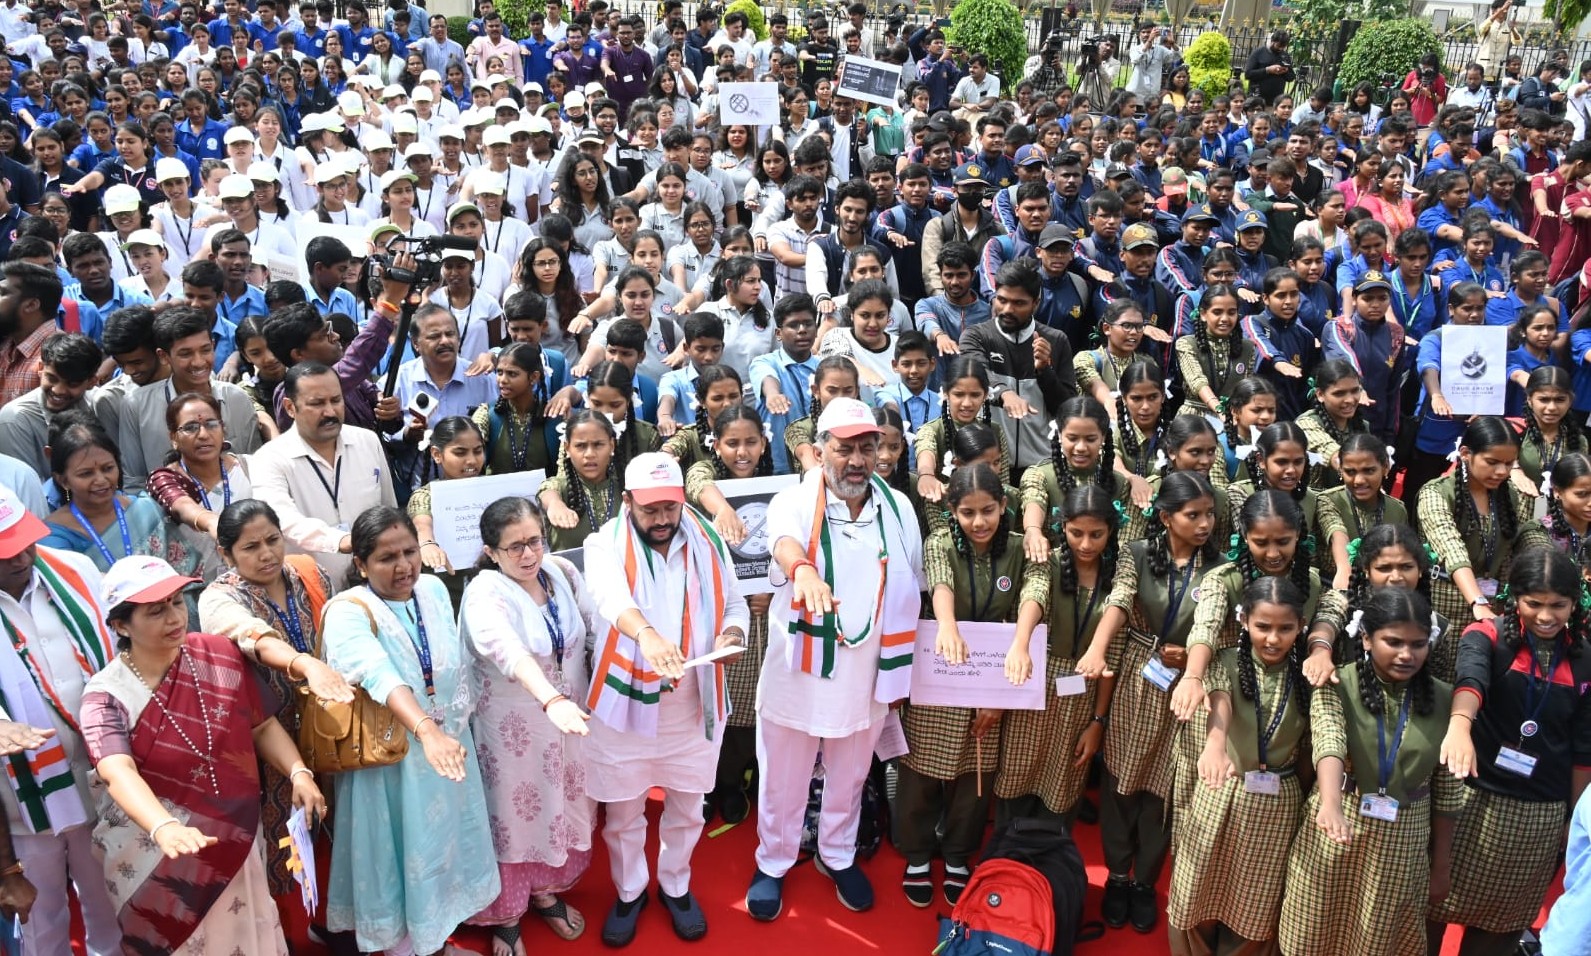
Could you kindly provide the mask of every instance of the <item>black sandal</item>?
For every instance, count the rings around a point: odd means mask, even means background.
[[[508,946],[511,956],[516,952],[516,948],[521,939],[521,929],[518,923],[516,923],[491,927],[491,933],[495,939],[504,943]]]
[[[585,924],[577,928],[570,918],[568,906],[562,898],[554,896],[554,903],[545,907],[538,907],[532,904],[530,910],[542,919],[558,937],[567,941],[573,941],[583,935]],[[569,936],[553,922],[558,921],[568,929]]]

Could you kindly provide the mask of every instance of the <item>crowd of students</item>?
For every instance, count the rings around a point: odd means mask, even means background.
[[[1072,90],[1047,49],[1014,79],[925,26],[808,16],[799,45],[778,13],[760,41],[743,15],[665,1],[655,22],[594,0],[575,15],[553,0],[515,38],[485,0],[463,46],[423,7],[293,2],[0,3],[0,259],[0,693],[10,853],[0,839],[0,914],[30,909],[23,952],[65,952],[74,887],[90,952],[274,953],[312,933],[345,951],[436,954],[462,924],[489,928],[501,956],[521,955],[527,914],[572,940],[587,920],[561,898],[586,871],[602,815],[617,896],[602,938],[628,944],[648,894],[634,766],[663,760],[634,726],[615,736],[598,707],[614,641],[643,649],[618,564],[597,583],[560,555],[632,519],[634,476],[676,462],[693,546],[755,538],[718,484],[758,476],[829,474],[838,420],[851,416],[894,530],[832,546],[879,554],[882,614],[891,544],[916,577],[941,657],[967,658],[960,622],[1013,623],[1006,678],[1047,685],[1041,711],[899,707],[908,753],[894,762],[892,833],[911,904],[957,903],[992,818],[1098,819],[1106,860],[1104,921],[1148,934],[1165,918],[1174,953],[1420,953],[1462,925],[1465,954],[1513,953],[1563,861],[1563,826],[1590,778],[1591,576],[1591,150],[1581,116],[1591,65],[1564,91],[1557,52],[1519,84],[1496,49],[1446,80],[1426,64],[1384,105],[1368,87],[1289,96],[1288,34],[1278,31],[1227,95],[1192,88],[1173,38],[1151,29],[1107,50],[1090,92]],[[696,812],[737,824],[761,805],[753,918],[777,919],[807,768],[769,770],[768,732],[797,749],[830,738],[830,787],[856,793],[821,799],[822,858],[846,907],[873,905],[867,873],[830,858],[838,842],[863,848],[882,790],[839,743],[884,713],[767,731],[758,707],[788,698],[784,626],[795,583],[742,601],[732,583],[713,593],[747,651],[722,667],[722,732],[667,774],[661,899],[683,939],[707,932],[688,882]],[[302,698],[349,702],[357,690],[386,705],[411,747],[399,761],[317,780],[295,749]],[[1507,415],[1456,416],[1443,391],[1445,329],[1508,326],[1507,369]],[[436,483],[519,472],[526,488],[483,513],[481,560],[459,567],[437,543]],[[329,818],[322,910],[304,913],[279,838],[296,807]],[[777,83],[781,120],[765,128],[719,123],[721,83]],[[899,64],[899,101],[872,105],[842,93],[847,57]],[[1546,951],[1570,953],[1591,933],[1569,913]],[[1041,674],[1027,650],[1040,623],[1049,636]],[[419,239],[452,237],[422,262]]]

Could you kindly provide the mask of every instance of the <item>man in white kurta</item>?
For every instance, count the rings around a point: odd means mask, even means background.
[[[649,872],[645,853],[647,793],[656,786],[666,794],[659,826],[658,880],[663,900],[678,936],[693,941],[706,933],[706,920],[690,891],[690,858],[703,826],[702,795],[713,790],[727,707],[721,663],[684,668],[683,663],[720,647],[743,644],[750,613],[738,587],[728,553],[705,519],[685,506],[683,475],[671,456],[649,453],[637,456],[626,468],[624,508],[586,541],[584,571],[600,616],[612,627],[605,637],[599,636],[592,683],[590,733],[585,746],[587,795],[607,804],[604,834],[618,898],[603,928],[603,942],[620,947],[633,940],[639,915],[648,898]]]
[[[904,497],[874,478],[880,432],[868,407],[852,399],[834,399],[824,408],[816,427],[821,467],[807,474],[800,486],[778,493],[767,507],[767,535],[777,567],[769,572],[778,585],[771,604],[768,651],[759,677],[757,739],[759,781],[757,871],[747,895],[748,912],[759,920],[775,920],[782,910],[782,882],[797,859],[814,762],[821,758],[824,786],[818,832],[818,869],[834,880],[841,904],[858,911],[872,907],[872,887],[854,861],[863,787],[890,704],[906,696],[911,640],[905,637],[903,669],[901,637],[915,632],[922,578],[922,539],[912,508]],[[830,645],[832,667],[822,667],[823,647],[815,642],[804,657],[794,625],[802,622],[797,600],[810,612],[835,606],[837,635]],[[821,523],[815,515],[818,500],[825,502]],[[813,546],[814,529],[828,548]],[[815,566],[815,555],[828,567]]]
[[[88,788],[89,759],[76,722],[89,671],[107,662],[114,651],[99,606],[100,574],[86,556],[37,546],[47,529],[8,488],[0,487],[0,622],[10,639],[0,640],[0,721],[7,721],[4,750],[25,746],[26,781],[13,766],[9,785],[0,782],[0,799],[16,856],[26,878],[37,890],[37,902],[22,930],[24,954],[62,954],[71,952],[71,912],[65,904],[70,887],[75,887],[84,921],[86,951],[93,956],[110,956],[121,952],[121,936],[115,907],[106,889],[103,860],[90,839],[96,818]],[[68,773],[53,759],[64,753]],[[54,730],[53,738],[45,739],[34,730]],[[29,792],[46,794],[23,800],[19,795]]]

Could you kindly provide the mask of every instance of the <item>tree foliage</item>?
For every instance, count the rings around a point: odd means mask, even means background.
[[[499,0],[495,4],[495,9],[503,21],[505,37],[520,38],[529,36],[528,17],[531,10],[541,10],[544,4],[541,0]]]
[[[1191,85],[1204,91],[1208,100],[1225,93],[1231,74],[1232,48],[1229,40],[1221,32],[1209,31],[1199,35],[1188,48],[1184,59],[1189,67]]]
[[[992,68],[1002,76],[1004,88],[1010,91],[1021,78],[1024,62],[1027,56],[1027,38],[1020,12],[1006,0],[962,0],[951,10],[951,25],[947,32],[947,40],[972,52],[980,52],[988,56]]]
[[[1429,22],[1422,19],[1410,18],[1365,25],[1358,30],[1344,54],[1338,78],[1343,89],[1349,89],[1362,82],[1377,83],[1383,74],[1392,74],[1400,79],[1416,66],[1421,56],[1431,53],[1441,57],[1444,51],[1443,45]]]

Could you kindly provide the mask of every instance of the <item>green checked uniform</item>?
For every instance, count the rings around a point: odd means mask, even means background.
[[[616,473],[612,480],[594,484],[579,478],[590,508],[575,510],[579,520],[575,527],[566,529],[548,523],[548,549],[555,552],[584,546],[585,540],[599,527],[618,512],[621,502],[621,481]],[[569,479],[561,471],[545,480],[538,491],[538,495],[550,489],[557,492],[567,506],[570,499]]]
[[[1177,367],[1185,385],[1186,400],[1177,414],[1221,415],[1221,408],[1207,408],[1198,398],[1200,389],[1209,386],[1219,400],[1229,398],[1243,376],[1258,373],[1259,359],[1255,345],[1235,330],[1226,340],[1209,337],[1212,377],[1200,360],[1198,338],[1191,333],[1176,339],[1173,346]]]
[[[1211,540],[1219,544],[1229,541],[1232,532],[1231,513],[1227,484],[1224,480],[1219,483],[1212,482],[1215,506],[1214,524],[1211,534]],[[1127,522],[1121,531],[1120,540],[1124,542],[1146,539],[1152,523],[1159,519],[1153,515],[1151,505],[1149,509],[1131,507],[1127,509]],[[1148,477],[1152,499],[1158,497],[1164,479],[1162,475],[1156,474]],[[1213,471],[1224,476],[1224,469],[1218,468]],[[1146,514],[1146,509],[1152,513]]]
[[[912,450],[913,460],[925,451],[931,454],[941,470],[950,451],[944,415],[926,422],[916,434]],[[983,422],[990,425],[996,437],[999,450],[997,469],[1003,482],[1010,478],[1011,458],[1009,443],[1005,428],[996,423]],[[937,472],[936,476],[943,478],[942,472]]]
[[[1586,438],[1566,423],[1560,426],[1558,438],[1544,445],[1522,437],[1519,459],[1519,465],[1534,486],[1540,487],[1543,479],[1563,456],[1577,452],[1584,453],[1588,451]]]
[[[1322,493],[1321,497],[1338,517],[1350,542],[1361,538],[1377,525],[1386,524],[1409,525],[1409,516],[1407,508],[1401,500],[1381,492],[1375,505],[1368,508],[1362,506],[1354,499],[1345,486],[1339,485]],[[1317,553],[1321,558],[1322,575],[1327,580],[1334,580],[1336,569],[1335,559],[1329,547],[1324,548],[1324,553],[1320,554],[1320,543],[1317,538]]]
[[[1044,529],[1051,546],[1059,543],[1062,532],[1059,516],[1064,496],[1057,478],[1056,465],[1052,458],[1026,469],[1021,478],[1020,486],[1024,511],[1028,504],[1039,504],[1045,511]],[[1112,472],[1111,477],[1111,493],[1123,514],[1130,510],[1131,488],[1125,476]],[[1084,471],[1070,470],[1077,486],[1093,483],[1097,472],[1097,466]]]
[[[1321,458],[1319,463],[1311,464],[1308,485],[1311,489],[1326,490],[1342,486],[1341,474],[1330,464],[1340,451],[1340,444],[1332,437],[1327,425],[1324,412],[1318,408],[1313,408],[1298,416],[1296,423],[1305,434],[1308,444],[1308,452]],[[1351,424],[1348,432],[1355,430]],[[1369,430],[1365,427],[1356,430]]]
[[[709,460],[709,454],[703,442],[702,428],[700,423],[681,426],[663,445],[662,450],[677,460],[683,473],[690,470],[695,463]]]
[[[1111,354],[1106,346],[1074,354],[1073,359],[1073,368],[1080,394],[1091,395],[1094,382],[1103,381],[1113,395],[1119,394],[1120,387],[1119,382],[1120,376],[1127,366],[1145,358],[1137,353],[1120,360]]]
[[[1331,551],[1330,540],[1334,533],[1348,533],[1343,521],[1331,500],[1310,486],[1301,500],[1294,497],[1303,515],[1305,534],[1313,537],[1315,547],[1311,563],[1325,578]],[[1240,512],[1246,502],[1257,490],[1251,478],[1232,483],[1228,490],[1231,526],[1235,530],[1241,528]]]

